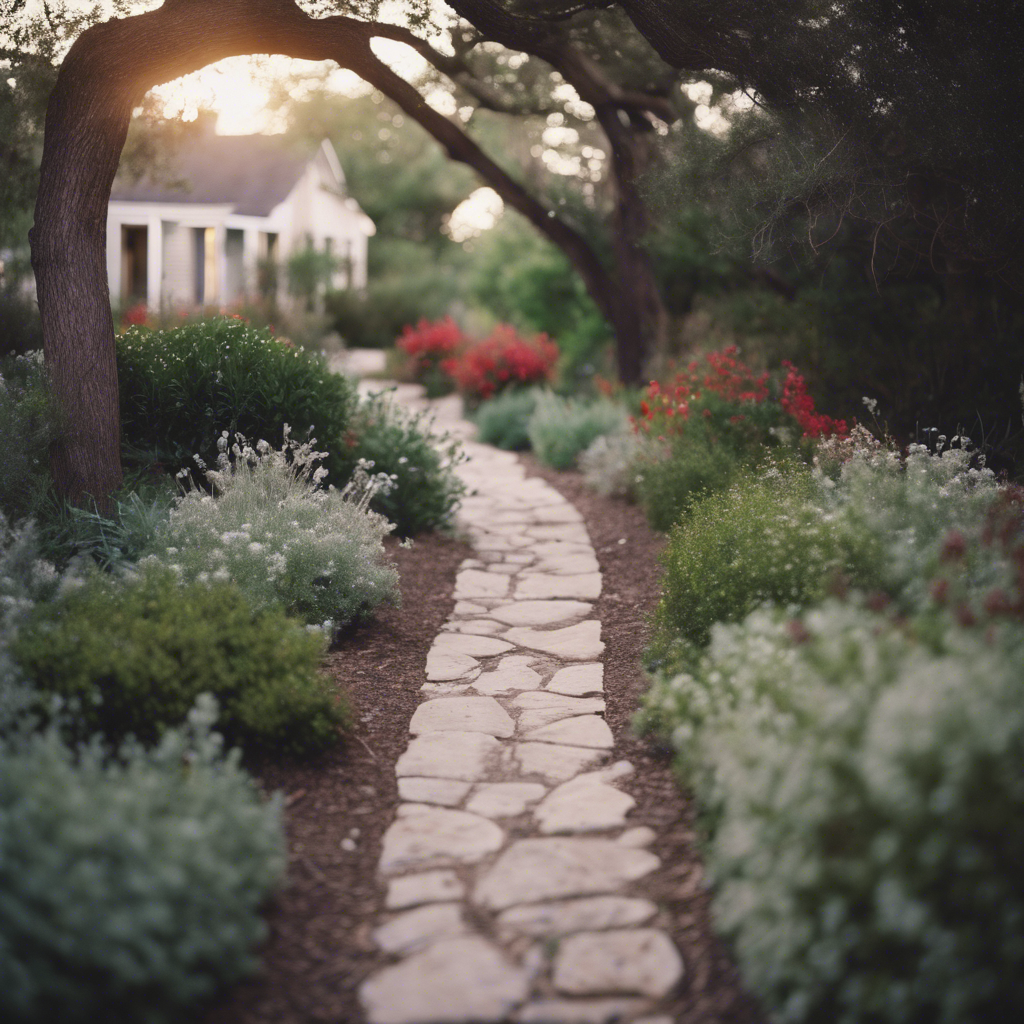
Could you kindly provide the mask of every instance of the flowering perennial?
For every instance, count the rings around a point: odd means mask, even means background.
[[[685,422],[690,418],[691,406],[699,404],[706,393],[738,406],[762,404],[769,396],[767,372],[758,374],[737,358],[737,346],[729,346],[722,350],[705,354],[702,367],[700,359],[691,361],[685,370],[679,371],[670,384],[663,386],[655,380],[650,383],[645,400],[641,402],[641,418],[635,422],[636,429],[644,433],[681,433]],[[711,410],[705,405],[700,411],[705,418],[711,418]]]
[[[815,438],[833,435],[846,436],[849,428],[844,420],[836,420],[826,415],[816,412],[813,399],[807,393],[805,380],[790,361],[784,361],[783,365],[789,370],[784,381],[781,402],[783,409],[798,422],[804,433],[804,437]]]
[[[415,328],[409,325],[404,326],[402,335],[396,342],[397,347],[409,358],[411,373],[415,380],[422,381],[429,375],[437,372],[443,361],[454,356],[465,343],[465,338],[456,323],[449,317],[433,322],[421,318]]]

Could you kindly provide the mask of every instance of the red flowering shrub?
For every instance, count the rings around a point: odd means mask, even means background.
[[[465,339],[457,324],[449,316],[433,323],[422,318],[415,328],[409,325],[404,326],[402,336],[397,340],[396,347],[407,356],[411,376],[416,382],[424,384],[430,397],[434,397],[451,390],[451,382],[444,369],[444,363],[458,352],[465,345]]]
[[[788,372],[783,384],[783,391],[781,402],[783,409],[798,422],[803,431],[803,436],[811,438],[825,437],[833,435],[844,436],[848,434],[849,430],[845,420],[837,420],[816,412],[813,399],[807,393],[805,380],[792,363],[784,360],[783,365],[787,368]]]
[[[784,425],[783,413],[794,419],[805,437],[815,438],[833,435],[845,436],[848,432],[846,422],[817,413],[802,376],[790,362],[784,362],[787,372],[778,401],[772,401],[773,383],[767,371],[758,374],[738,358],[736,345],[706,355],[700,360],[694,360],[667,385],[652,381],[641,407],[641,418],[634,423],[638,431],[659,436],[682,433],[684,424],[690,419],[691,411],[698,410],[704,420],[739,425],[752,419],[759,422],[769,419],[776,421],[771,425]],[[760,414],[755,413],[756,407],[765,407]]]
[[[559,354],[558,346],[544,333],[531,338],[523,337],[510,325],[500,323],[488,338],[464,350],[456,357],[446,360],[442,366],[455,382],[459,390],[471,404],[475,404],[513,385],[543,384],[552,378]]]

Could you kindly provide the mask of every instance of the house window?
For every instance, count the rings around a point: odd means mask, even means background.
[[[193,229],[193,261],[194,295],[196,305],[201,306],[216,303],[218,294],[217,281],[216,229],[212,227]]]
[[[140,301],[146,301],[148,290],[148,229],[144,226],[132,226],[124,225],[121,229],[121,300],[124,305],[131,305]]]

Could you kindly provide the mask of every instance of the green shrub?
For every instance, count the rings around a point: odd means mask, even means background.
[[[253,611],[237,588],[227,583],[180,585],[173,571],[149,564],[133,579],[121,581],[96,573],[80,586],[65,589],[58,599],[34,607],[9,645],[13,658],[29,682],[42,693],[53,693],[77,704],[73,735],[83,739],[98,730],[115,744],[131,733],[147,744],[155,742],[167,727],[181,725],[198,694],[211,692],[222,706],[221,728],[228,740],[249,749],[300,754],[324,749],[336,740],[344,714],[317,668],[324,646],[322,635],[308,632],[277,608]]]
[[[651,526],[658,530],[667,531],[700,500],[707,495],[725,491],[757,460],[754,453],[738,452],[732,447],[713,446],[705,434],[696,431],[684,437],[676,436],[662,440],[649,439],[636,460],[636,489],[639,501]],[[755,454],[763,457],[767,456],[766,450]]]
[[[528,423],[528,434],[534,453],[541,462],[555,469],[563,470],[575,467],[578,457],[597,437],[618,432],[626,428],[627,417],[623,407],[608,401],[583,402],[569,398],[562,398],[550,392],[540,392],[537,397],[535,410]]]
[[[211,465],[217,456],[216,440],[225,429],[251,438],[278,439],[286,423],[303,435],[312,427],[331,454],[326,465],[334,479],[347,479],[339,455],[356,403],[354,386],[347,378],[330,372],[324,358],[276,340],[268,331],[251,327],[239,318],[214,318],[155,333],[135,326],[118,339],[118,370],[120,390],[122,433],[128,455],[146,462],[157,461],[172,472],[191,465],[195,454]]]
[[[501,449],[513,451],[527,450],[531,446],[527,426],[536,408],[538,392],[534,389],[513,389],[502,392],[495,397],[482,402],[471,416],[477,428],[477,438],[480,442],[493,445]]]
[[[34,514],[45,498],[50,485],[48,450],[51,443],[58,435],[58,418],[50,396],[41,351],[0,359],[0,506],[0,512],[12,520],[17,520]]]
[[[707,839],[706,861],[715,886],[714,919],[733,945],[746,982],[778,1022],[844,1021],[853,1024],[1014,1020],[1024,1014],[1024,730],[1021,671],[1024,660],[1024,624],[999,614],[971,628],[940,610],[902,624],[852,604],[830,602],[792,621],[778,611],[758,610],[741,625],[716,625],[707,651],[690,673],[659,676],[647,700],[646,724],[658,727],[673,741],[687,782],[697,790]]]
[[[393,477],[394,487],[386,492],[382,490],[374,496],[370,507],[382,514],[392,523],[400,536],[407,537],[429,530],[448,527],[451,523],[465,489],[455,469],[463,459],[460,442],[447,433],[433,434],[433,420],[428,412],[411,412],[397,405],[386,392],[369,397],[361,403],[353,422],[350,447],[345,449],[344,458],[351,467],[361,458],[372,464],[375,471]]]
[[[739,620],[765,601],[804,606],[822,599],[832,585],[844,576],[868,586],[876,580],[880,550],[870,537],[847,529],[839,518],[823,514],[818,486],[810,472],[770,470],[757,477],[747,473],[725,492],[708,495],[672,531],[664,557],[664,593],[657,612],[658,636],[655,649],[662,650],[678,638],[700,647],[707,642],[714,622]]]
[[[192,1019],[212,993],[255,969],[254,948],[266,932],[257,909],[285,873],[285,848],[279,797],[265,803],[238,764],[237,751],[223,758],[218,737],[208,732],[217,710],[208,697],[191,712],[188,727],[169,731],[151,753],[129,745],[112,761],[95,741],[73,752],[53,730],[0,742],[0,1015],[19,1024],[112,1020],[150,1024]]]
[[[366,507],[375,492],[390,481],[370,477],[360,464],[344,490],[318,486],[327,472],[314,466],[323,453],[312,451],[312,442],[298,443],[287,439],[279,452],[261,440],[253,450],[242,437],[229,446],[228,436],[219,439],[218,469],[205,472],[214,496],[196,488],[181,497],[149,550],[151,556],[172,569],[182,583],[230,582],[238,586],[253,609],[262,610],[276,605],[331,635],[336,630],[369,617],[382,602],[398,603],[398,572],[385,561],[382,540],[393,528],[384,518]]]

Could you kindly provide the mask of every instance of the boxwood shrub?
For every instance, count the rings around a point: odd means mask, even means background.
[[[305,436],[311,427],[331,456],[327,463],[333,481],[347,478],[340,457],[335,461],[356,406],[355,387],[348,378],[330,371],[324,357],[275,339],[269,330],[256,328],[237,318],[217,317],[158,332],[134,326],[117,340],[117,354],[122,432],[128,454],[148,462],[157,461],[172,473],[192,465],[196,453],[211,466],[217,457],[216,443],[223,430],[279,445],[285,424],[290,424],[296,436]]]

